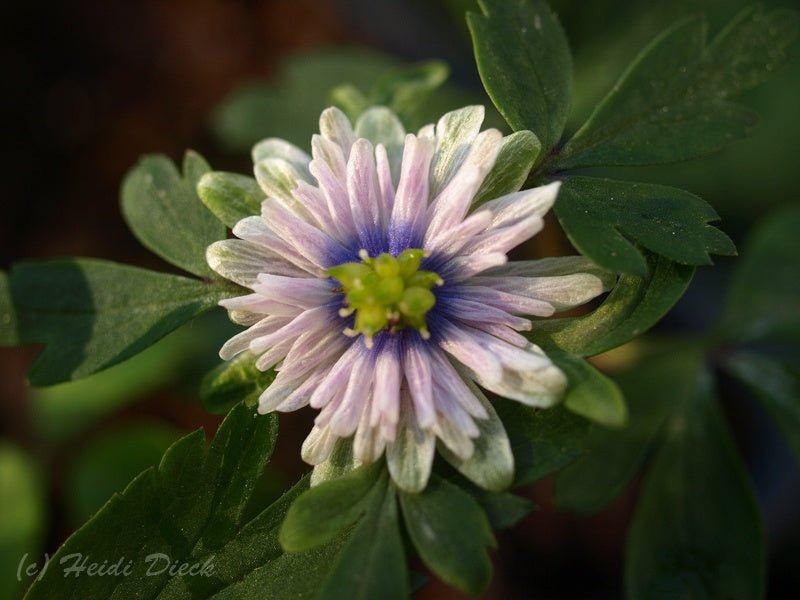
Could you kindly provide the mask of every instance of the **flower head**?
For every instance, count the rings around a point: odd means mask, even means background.
[[[219,352],[224,360],[249,350],[260,370],[275,367],[278,375],[259,398],[259,412],[292,411],[308,404],[319,411],[313,429],[302,447],[302,457],[312,465],[325,465],[338,441],[351,438],[354,464],[373,462],[385,453],[392,478],[403,489],[416,491],[426,487],[437,441],[442,455],[466,476],[488,489],[500,489],[512,482],[513,458],[505,430],[481,388],[532,406],[547,407],[558,401],[567,379],[545,354],[518,332],[532,329],[531,317],[545,317],[583,303],[605,291],[604,282],[595,266],[579,256],[507,263],[507,252],[542,229],[544,215],[556,199],[559,183],[509,194],[472,207],[506,140],[498,130],[480,131],[484,107],[474,106],[447,113],[436,123],[408,136],[396,116],[386,108],[369,108],[353,126],[342,112],[332,107],[321,113],[320,134],[312,137],[312,156],[282,140],[268,139],[254,147],[255,176],[266,194],[261,214],[243,219],[232,230],[237,238],[214,243],[208,250],[208,263],[221,275],[252,290],[251,294],[222,301],[234,321],[249,327],[228,341]]]

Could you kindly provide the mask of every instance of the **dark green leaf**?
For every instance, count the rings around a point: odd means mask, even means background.
[[[432,93],[444,83],[449,75],[449,67],[441,61],[433,60],[391,70],[382,75],[375,83],[369,95],[369,103],[373,105],[384,105],[388,107],[398,115],[404,123],[420,125],[419,111]]]
[[[198,276],[205,277],[214,275],[205,261],[205,251],[210,244],[225,237],[225,229],[201,203],[197,195],[197,184],[202,174],[210,170],[207,164],[198,154],[187,152],[184,162],[184,175],[180,174],[170,159],[161,155],[146,156],[127,174],[121,188],[121,207],[124,218],[135,235],[143,245],[170,263]]]
[[[14,266],[10,276],[11,291],[17,315],[21,343],[43,343],[48,344],[30,370],[29,379],[34,386],[48,385],[82,377],[113,365],[139,352],[182,324],[215,306],[220,299],[231,295],[230,287],[98,260],[84,259],[60,259],[47,261],[20,263]]]
[[[474,486],[467,490],[484,511],[492,529],[496,530],[507,529],[517,524],[535,509],[535,505],[530,499],[508,492],[490,492]]]
[[[736,376],[751,387],[785,437],[793,451],[797,460],[800,461],[800,380],[776,360],[749,352],[739,352],[725,359],[725,366]]]
[[[134,425],[111,431],[100,438],[91,442],[76,456],[68,472],[68,502],[73,522],[78,525],[86,521],[111,498],[114,493],[122,491],[132,479],[149,467],[156,467],[167,449],[179,437],[178,430],[156,423]]]
[[[665,357],[660,355],[643,364],[635,366],[618,380],[630,409],[629,421],[626,428],[614,431],[595,425],[587,438],[583,455],[558,474],[555,486],[555,501],[562,508],[584,514],[598,511],[612,501],[623,491],[640,467],[651,447],[662,424],[681,399],[693,392],[697,365],[700,358],[695,353],[685,351]]]
[[[15,311],[12,300],[8,278],[6,272],[0,271],[0,346],[11,346],[19,344]]]
[[[560,469],[580,456],[591,423],[559,405],[549,409],[534,409],[510,400],[496,399],[494,405],[509,435],[515,462],[515,478],[514,485],[518,487],[538,480]]]
[[[538,322],[531,336],[532,340],[546,349],[558,348],[570,353],[583,356],[592,356],[619,346],[642,334],[662,318],[685,292],[694,272],[692,267],[684,266],[655,255],[647,255],[649,276],[622,275],[613,289],[602,305],[588,315],[574,318],[554,319]]]
[[[616,384],[584,359],[563,352],[553,351],[547,354],[565,374],[569,380],[569,384],[563,399],[564,406],[571,411],[597,423],[609,427],[620,427],[626,424],[627,416],[627,409],[623,395]]]
[[[573,245],[582,253],[600,265],[614,271],[642,275],[647,274],[647,265],[644,257],[631,241],[635,241],[651,251],[683,264],[696,265],[712,265],[710,254],[732,255],[736,253],[734,245],[724,233],[707,223],[719,218],[712,208],[700,198],[682,190],[665,186],[586,177],[570,177],[563,183],[555,209],[559,220]]]
[[[377,486],[385,486],[385,473],[383,463],[377,462],[368,466],[364,466],[338,478],[324,482],[309,489],[294,502],[289,510],[280,532],[280,543],[287,552],[296,552],[306,550],[327,543],[343,530],[357,521],[367,510],[372,491]]]
[[[472,37],[477,65],[483,84],[496,107],[515,131],[527,129],[533,131],[541,141],[542,148],[546,153],[557,144],[564,127],[570,102],[572,67],[570,51],[564,32],[547,3],[541,0],[478,0],[483,14],[469,13],[467,18]]]
[[[330,573],[316,596],[316,600],[370,600],[377,598],[392,600],[405,600],[409,595],[409,579],[398,519],[395,490],[384,470],[379,482],[370,493],[369,504],[365,515],[355,527],[333,565]]]
[[[263,372],[255,368],[255,356],[246,351],[230,361],[221,363],[203,378],[200,389],[200,397],[203,407],[210,412],[218,414],[224,414],[233,406],[239,402],[243,402],[249,407],[255,407],[261,394],[273,381],[276,374],[274,370]]]
[[[506,137],[492,169],[484,180],[473,202],[474,207],[486,201],[497,198],[520,189],[524,183],[532,166],[541,152],[541,144],[536,136],[530,131],[518,131]]]
[[[796,338],[800,335],[800,280],[797,273],[800,266],[800,207],[794,206],[784,209],[769,217],[757,227],[746,243],[742,258],[736,265],[736,270],[727,297],[719,327],[721,334],[731,339],[742,341],[773,337]]]
[[[733,140],[747,135],[758,119],[752,111],[731,102],[734,97],[766,80],[786,58],[786,50],[797,34],[797,13],[785,9],[765,13],[761,8],[748,8],[738,15],[710,44],[706,43],[706,23],[700,16],[680,21],[654,40],[637,58],[583,126],[567,144],[558,163],[560,169],[602,165],[640,165],[682,160],[713,152]]]
[[[408,533],[423,561],[434,573],[447,583],[466,593],[477,594],[485,590],[491,580],[491,563],[485,546],[495,546],[495,541],[485,514],[478,504],[464,490],[434,474],[425,490],[417,494],[400,492],[400,500]]]
[[[204,204],[217,218],[229,228],[233,228],[242,218],[261,214],[261,203],[265,198],[265,194],[254,178],[233,173],[215,171],[205,174],[200,180],[197,187],[197,193]]]
[[[30,457],[14,446],[4,441],[0,445],[0,515],[0,575],[4,584],[0,587],[0,600],[14,600],[20,597],[20,588],[30,583],[32,577],[38,576],[43,566],[43,557],[39,554],[46,522],[45,499],[40,473]],[[18,566],[23,563],[23,570],[18,573]]]
[[[273,416],[257,416],[242,404],[233,409],[220,427],[210,447],[206,450],[203,432],[197,431],[179,440],[166,452],[157,470],[150,469],[142,473],[120,494],[113,497],[88,523],[69,538],[53,557],[51,565],[41,580],[35,582],[29,591],[28,598],[101,598],[118,597],[156,598],[168,583],[173,593],[164,593],[161,597],[188,597],[186,586],[221,586],[226,582],[218,579],[225,570],[237,570],[235,578],[242,576],[241,568],[252,565],[251,556],[255,551],[262,560],[269,558],[269,547],[254,547],[239,551],[234,565],[229,564],[230,557],[223,557],[236,535],[251,526],[242,527],[242,515],[253,488],[274,446],[277,430],[277,419]],[[75,553],[91,556],[99,561],[108,559],[110,564],[119,559],[131,562],[130,573],[97,577],[66,577],[64,570],[75,562],[69,557]],[[154,575],[164,563],[146,556],[164,553],[172,561],[194,565],[213,564],[213,579],[196,573],[179,579],[171,577],[167,570]]]
[[[764,539],[758,507],[744,469],[710,390],[709,374],[703,372],[693,379],[697,385],[694,393],[682,398],[683,406],[667,424],[665,441],[648,475],[633,519],[626,552],[625,578],[626,596],[632,600],[659,598],[693,598],[750,600],[762,597],[764,584]]]

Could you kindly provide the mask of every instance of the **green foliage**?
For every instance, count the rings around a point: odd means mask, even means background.
[[[42,578],[34,583],[28,593],[29,599],[61,597],[105,598],[111,596],[148,598],[163,597],[178,598],[187,597],[194,586],[222,587],[243,575],[255,552],[263,562],[270,557],[270,546],[253,546],[235,556],[226,550],[237,542],[236,537],[254,533],[241,520],[251,492],[273,448],[277,431],[277,420],[272,416],[254,418],[252,411],[241,405],[233,409],[221,426],[210,447],[206,449],[203,431],[196,431],[173,444],[165,454],[157,470],[149,469],[135,478],[122,493],[113,497],[90,521],[70,537],[52,558],[52,563]],[[129,577],[122,573],[100,577],[67,577],[64,570],[75,562],[68,557],[75,553],[91,556],[99,561],[108,559],[110,565],[123,557],[123,563],[132,562]],[[166,554],[170,560],[196,565],[213,564],[214,578],[198,574],[171,578],[167,570],[156,575],[164,563],[145,559],[156,553]],[[228,579],[223,578],[230,570],[237,572]]]
[[[3,441],[0,445],[0,513],[0,575],[4,584],[0,587],[0,600],[13,600],[19,597],[20,587],[29,581],[25,569],[20,574],[23,579],[19,583],[17,569],[22,561],[26,570],[32,563],[38,563],[38,569],[42,568],[42,559],[39,553],[41,547],[45,524],[45,499],[39,472],[30,457],[14,446]]]
[[[11,293],[17,312],[20,343],[45,343],[46,347],[32,367],[28,377],[33,385],[43,386],[79,378],[113,365],[139,352],[182,324],[215,306],[219,300],[230,295],[230,287],[226,284],[209,284],[196,280],[98,260],[86,259],[58,259],[49,261],[17,263],[10,274]]]
[[[644,256],[627,238],[633,239],[649,250],[683,264],[696,265],[711,265],[710,254],[734,255],[736,249],[725,234],[707,223],[719,219],[712,208],[700,198],[679,189],[656,185],[585,177],[569,177],[561,188],[555,211],[570,240],[577,249],[600,265],[614,271],[643,276],[647,274],[647,264]]]
[[[417,494],[400,492],[400,500],[408,533],[415,547],[425,564],[444,581],[462,591],[475,595],[486,589],[491,577],[491,563],[485,546],[495,547],[495,541],[484,511],[468,494],[457,486],[434,475],[425,490]]]
[[[164,453],[178,437],[178,430],[158,423],[140,423],[111,431],[97,440],[93,440],[81,451],[72,464],[67,475],[69,483],[68,488],[69,495],[67,499],[73,523],[81,524],[87,520],[111,498],[114,493],[122,491],[132,479],[149,467],[156,467]]]
[[[494,199],[515,191],[521,188],[541,150],[541,143],[533,132],[523,130],[514,133],[504,139],[503,144],[492,169],[484,180],[473,202],[473,207],[477,206],[486,201]]]
[[[781,363],[773,359],[751,352],[741,351],[727,358],[724,364],[731,373],[750,386],[786,439],[795,455],[796,459],[800,462],[800,380]]]
[[[5,272],[0,271],[0,346],[8,346],[15,345],[19,343],[17,332],[17,327],[15,310],[12,301],[8,276]]]
[[[200,179],[197,188],[198,195],[207,208],[223,223],[231,229],[243,218],[260,214],[261,210],[261,204],[265,197],[265,193],[254,178],[233,173],[223,172],[208,172]]]
[[[763,595],[765,549],[759,511],[743,466],[735,450],[711,391],[708,375],[696,367],[695,376],[690,379],[696,386],[692,394],[681,399],[683,405],[671,418],[666,429],[666,438],[647,477],[634,517],[628,542],[625,572],[625,587],[629,600],[665,597],[720,598],[751,600]]]
[[[594,426],[587,437],[583,455],[558,474],[555,486],[555,499],[559,507],[583,514],[600,510],[619,495],[631,481],[654,444],[660,428],[679,402],[692,392],[695,384],[692,377],[698,358],[695,352],[682,352],[673,356],[665,357],[638,366],[620,377],[618,381],[630,409],[629,419],[626,428],[615,430]]]
[[[242,402],[251,408],[256,406],[260,395],[274,380],[276,374],[274,370],[263,372],[255,368],[255,358],[250,352],[244,352],[232,360],[221,363],[206,375],[201,382],[200,391],[200,399],[204,408],[210,412],[218,414],[224,414],[238,402]]]
[[[544,0],[479,0],[482,14],[468,13],[468,23],[472,37],[477,65],[483,84],[494,104],[512,128],[516,131],[527,129],[533,131],[541,141],[542,148],[546,153],[558,143],[566,121],[571,94],[572,61],[566,37],[551,9]]]
[[[168,262],[200,277],[214,276],[205,259],[205,249],[212,243],[225,237],[225,229],[197,199],[197,184],[203,174],[211,169],[199,154],[190,151],[185,154],[182,177],[169,158],[161,155],[146,156],[127,174],[121,188],[121,206],[123,215],[129,227],[143,245]]]
[[[635,60],[585,124],[566,145],[557,161],[560,169],[604,165],[638,165],[683,160],[712,152],[733,140],[747,135],[758,119],[752,111],[732,102],[733,98],[766,80],[786,58],[786,49],[797,35],[798,21],[795,11],[776,10],[765,13],[761,8],[748,8],[741,13],[708,45],[706,41],[706,22],[699,16],[680,21],[655,39]]]
[[[768,338],[780,338],[797,339],[800,335],[800,280],[797,275],[800,252],[800,207],[792,206],[775,213],[758,226],[747,241],[742,259],[738,263],[729,289],[718,329],[718,336],[737,341],[753,341]]]
[[[287,552],[297,552],[315,547],[327,542],[362,517],[370,503],[374,488],[385,485],[386,473],[381,461],[368,466],[362,467],[335,479],[327,481],[308,490],[294,502],[288,512],[280,532],[280,543]]]
[[[515,476],[514,485],[518,487],[538,480],[562,468],[579,457],[591,424],[560,405],[544,410],[531,408],[513,401],[498,399],[494,404],[497,411],[506,428],[510,441],[515,461]]]
[[[539,322],[530,337],[536,343],[546,349],[557,348],[579,356],[592,356],[619,346],[644,333],[664,316],[684,293],[690,282],[694,271],[692,267],[680,265],[659,256],[647,254],[649,276],[621,275],[615,287],[601,305],[588,315],[572,318],[555,319]]]
[[[588,419],[607,427],[620,427],[626,424],[627,418],[627,409],[623,395],[616,384],[585,360],[563,352],[554,351],[549,354],[550,358],[558,365],[568,378],[569,384],[563,399],[564,406],[571,411]]]

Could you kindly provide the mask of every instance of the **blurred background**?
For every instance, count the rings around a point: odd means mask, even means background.
[[[126,228],[118,208],[118,186],[125,173],[143,153],[162,152],[178,162],[187,147],[200,151],[215,169],[250,173],[249,146],[262,137],[278,135],[306,147],[333,86],[350,82],[365,91],[386,68],[431,58],[443,59],[452,69],[448,85],[430,105],[431,115],[465,103],[487,103],[478,78],[463,17],[474,0],[190,0],[74,1],[45,3],[5,2],[0,10],[0,67],[5,79],[0,108],[6,116],[0,149],[0,269],[26,257],[93,256],[169,272],[173,269],[142,248]],[[215,351],[233,329],[220,310],[178,331],[134,359],[82,381],[36,390],[27,387],[24,374],[37,354],[37,348],[0,348],[0,599],[19,597],[25,583],[16,584],[16,570],[24,553],[40,561],[139,471],[157,462],[165,448],[184,433],[203,425],[210,438],[221,417],[208,414],[197,402],[198,379],[219,361]],[[771,209],[797,200],[800,183],[800,62],[796,58],[763,87],[742,98],[764,119],[751,138],[709,158],[667,167],[626,169],[625,177],[676,185],[701,195],[719,211],[724,229],[740,247],[748,228]],[[580,518],[553,510],[548,479],[522,491],[541,507],[512,531],[500,532],[494,581],[485,598],[620,598],[624,542],[637,485],[598,516]],[[678,17],[704,11],[713,34],[747,3],[737,0],[591,1],[552,1],[574,49],[575,95],[569,129],[575,130],[639,50]],[[720,393],[764,510],[770,552],[769,597],[795,597],[800,585],[795,561],[800,554],[800,485],[796,463],[771,425],[740,385],[722,378]],[[653,335],[657,338],[707,330],[719,305],[732,260],[720,260],[717,268],[700,270],[687,295]],[[277,451],[256,498],[262,506],[304,471],[297,450],[311,420],[310,412],[283,416]],[[571,252],[553,223],[527,252],[541,256]],[[419,594],[420,598],[462,598],[435,580]],[[599,363],[612,371],[624,366],[624,353]],[[769,1],[768,7],[791,7],[791,2]],[[494,114],[491,125],[503,124]]]

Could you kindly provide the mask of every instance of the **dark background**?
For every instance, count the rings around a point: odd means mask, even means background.
[[[210,117],[227,93],[243,82],[274,77],[281,61],[296,52],[336,44],[368,46],[409,61],[440,57],[451,64],[454,82],[481,94],[461,14],[470,1],[279,0],[267,1],[158,0],[79,2],[2,3],[0,47],[2,142],[0,149],[0,267],[6,271],[17,259],[62,256],[93,256],[167,271],[171,268],[143,249],[126,229],[118,209],[118,186],[125,172],[146,152],[162,152],[179,161],[185,147],[199,150],[215,168],[250,172],[248,156],[230,151],[213,136]],[[89,450],[103,449],[128,477],[159,457],[163,446],[180,434],[202,425],[211,433],[219,420],[199,407],[195,398],[197,377],[216,360],[213,344],[203,354],[172,365],[169,376],[139,387],[114,410],[96,410],[96,416],[65,433],[46,423],[62,418],[52,404],[66,400],[44,397],[28,389],[23,376],[38,351],[34,348],[0,349],[0,434],[25,452],[37,469],[44,496],[41,550],[52,552],[109,493],[107,482],[93,480],[104,468],[85,464]],[[499,533],[495,578],[485,598],[620,598],[621,568],[626,529],[635,498],[635,487],[601,514],[585,519],[552,510],[549,480],[523,491],[541,507],[513,530]],[[711,158],[683,165],[626,171],[626,176],[678,185],[704,196],[723,216],[723,227],[739,245],[752,222],[775,206],[797,201],[800,147],[800,66],[796,60],[744,101],[761,112],[764,121],[752,137]],[[576,84],[572,128],[576,127],[633,56],[661,29],[682,15],[706,10],[713,33],[745,4],[736,0],[696,2],[603,2],[554,2],[575,50]],[[796,567],[800,549],[797,469],[775,432],[740,387],[723,379],[720,392],[756,483],[770,541],[770,598],[791,598],[800,588]],[[657,331],[660,336],[704,330],[716,312],[731,261],[722,261],[718,268],[701,270],[687,296]],[[295,478],[303,468],[296,451],[310,420],[305,414],[282,416],[281,440],[262,492],[265,499]],[[213,316],[194,333],[216,340],[227,327]],[[102,446],[115,431],[135,431],[129,448]],[[437,582],[418,595],[425,598],[462,597]],[[556,252],[566,252],[557,231],[547,237]],[[176,360],[167,350],[153,362]]]

